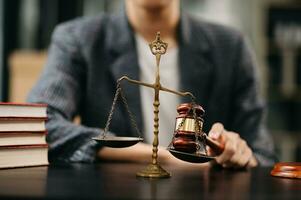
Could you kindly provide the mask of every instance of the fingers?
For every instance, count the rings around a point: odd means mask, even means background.
[[[219,123],[214,123],[212,127],[208,134],[208,136],[214,140],[215,140],[222,144],[224,143],[223,138],[224,128],[223,124]],[[209,155],[214,156],[215,156],[215,154],[214,150],[213,150],[208,146],[207,145],[207,150],[209,154]]]
[[[239,134],[232,132],[224,131],[222,135],[224,142],[225,149],[224,149],[223,153],[216,158],[216,162],[226,168],[238,168],[249,167],[253,167],[257,165],[256,159],[253,156],[252,151],[247,144],[246,141],[241,138],[240,138]]]
[[[247,166],[248,163],[252,156],[252,152],[250,148],[248,147],[246,142],[240,138],[239,138],[236,152],[234,154],[230,159],[231,160],[227,163],[227,167],[241,168]]]
[[[210,130],[208,135],[213,139],[217,140],[220,139],[221,136],[224,131],[224,127],[223,124],[219,123],[214,123],[211,129],[212,130]]]
[[[252,154],[252,156],[248,163],[246,167],[256,167],[258,164],[258,162],[254,156]]]
[[[257,166],[257,162],[253,155],[252,151],[247,144],[245,140],[242,139],[239,135],[239,134],[225,130],[223,124],[219,123],[215,123],[209,132],[209,137],[219,142],[224,145],[224,149],[223,153],[216,157],[216,162],[226,168],[235,168],[252,167]],[[209,155],[214,155],[214,152],[209,148],[208,147],[209,153]]]
[[[231,159],[236,156],[235,155],[237,152],[238,146],[237,141],[238,143],[238,139],[237,139],[239,136],[237,134],[228,132],[224,132],[223,134],[224,142],[224,149],[223,153],[216,158],[217,163],[222,165],[224,167],[231,167],[232,164]]]

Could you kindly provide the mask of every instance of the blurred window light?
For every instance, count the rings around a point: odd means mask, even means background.
[[[293,49],[300,48],[301,46],[301,24],[293,23],[278,23],[275,28],[275,38],[277,45],[281,48],[289,48]]]

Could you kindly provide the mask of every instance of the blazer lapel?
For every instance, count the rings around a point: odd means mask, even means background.
[[[196,21],[188,16],[182,14],[178,32],[179,42],[179,48],[180,80],[180,89],[183,91],[189,91],[193,93],[197,99],[197,103],[201,104],[206,110],[208,103],[210,99],[213,84],[213,64],[210,58],[209,47],[208,41],[206,39],[202,34],[202,32],[198,29],[199,21]],[[189,101],[191,100],[186,98],[181,101]]]
[[[135,80],[139,80],[139,69],[134,36],[133,32],[130,26],[127,21],[125,14],[116,16],[112,16],[107,32],[108,39],[107,42],[108,48],[110,49],[112,57],[112,63],[110,67],[113,77],[116,81],[120,78],[125,75]],[[121,85],[123,93],[127,101],[130,111],[134,114],[137,125],[141,132],[143,125],[141,109],[140,93],[139,86],[123,81]],[[137,136],[135,129],[132,126],[130,120],[126,121],[129,124],[131,135]],[[124,108],[123,113],[125,117],[122,119],[129,119],[128,114]]]

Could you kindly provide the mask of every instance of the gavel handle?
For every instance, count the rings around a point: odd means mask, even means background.
[[[206,137],[206,144],[218,155],[220,155],[224,150],[224,145],[214,140],[207,136]]]

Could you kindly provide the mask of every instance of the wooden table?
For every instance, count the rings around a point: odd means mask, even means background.
[[[276,178],[269,175],[271,168],[260,168],[244,171],[238,171],[224,170],[219,168],[203,167],[164,166],[168,171],[172,173],[172,177],[167,179],[152,179],[136,178],[135,173],[146,166],[142,164],[116,163],[103,163],[101,164],[74,164],[70,165],[62,164],[51,165],[47,167],[19,168],[19,169],[0,170],[0,199],[68,199],[72,200],[77,199],[186,199],[259,199],[283,199],[287,200],[292,199],[296,200],[301,198],[301,180]]]

